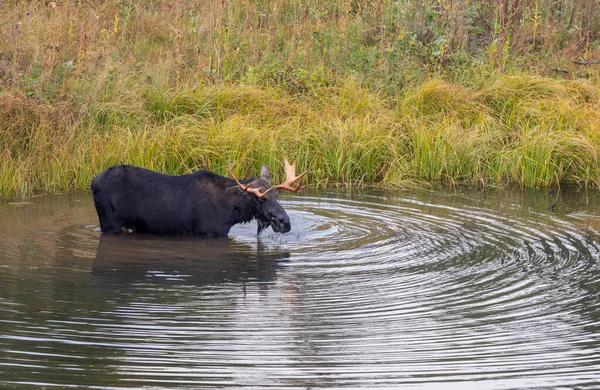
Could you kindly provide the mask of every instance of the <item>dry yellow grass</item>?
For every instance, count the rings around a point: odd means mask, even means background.
[[[526,187],[558,186],[567,183],[600,188],[599,150],[600,144],[600,81],[595,73],[569,64],[569,80],[555,79],[539,62],[529,64],[526,72],[515,71],[504,57],[497,66],[499,52],[460,53],[460,41],[437,41],[426,47],[416,32],[444,28],[451,15],[442,9],[424,10],[411,2],[354,2],[247,1],[213,2],[180,1],[24,2],[0,2],[0,33],[9,39],[0,41],[0,196],[87,189],[94,175],[108,166],[123,163],[179,174],[207,168],[224,174],[231,163],[241,175],[257,174],[260,163],[268,163],[279,176],[282,153],[298,160],[299,168],[311,170],[308,180],[314,187],[335,184],[402,186],[428,182],[484,184],[516,183]]]
[[[395,102],[354,84],[338,88],[315,89],[314,95],[300,97],[283,91],[253,87],[198,85],[188,89],[142,95],[128,107],[115,107],[113,119],[89,119],[98,113],[77,116],[64,107],[32,102],[24,97],[0,94],[0,107],[3,156],[0,170],[2,195],[26,194],[36,191],[61,191],[87,188],[93,176],[110,165],[125,163],[178,174],[206,168],[225,174],[230,164],[236,164],[236,171],[244,175],[256,173],[261,163],[268,163],[279,175],[282,153],[298,160],[300,170],[310,169],[309,182],[316,187],[338,182],[357,185],[401,186],[417,182],[517,183],[526,187],[547,187],[569,183],[599,187],[600,109],[597,96],[600,87],[590,82],[578,84],[587,94],[568,93],[572,82],[521,76],[518,81],[510,77],[499,79],[488,88],[472,89],[433,79]],[[107,129],[106,120],[112,121]]]

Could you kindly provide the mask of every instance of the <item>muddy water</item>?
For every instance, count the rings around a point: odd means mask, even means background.
[[[366,194],[322,193],[281,197],[292,221],[292,232],[281,237],[270,231],[257,240],[255,223],[236,227],[226,239],[186,239],[135,236],[105,237],[95,231],[97,222],[90,194],[34,198],[27,204],[0,203],[0,388],[62,387],[91,388],[249,387],[264,388],[362,387],[488,389],[557,388],[600,388],[600,195],[595,192],[565,192],[559,195],[542,192],[376,192]]]

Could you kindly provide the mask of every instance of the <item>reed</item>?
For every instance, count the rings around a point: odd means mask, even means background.
[[[111,164],[133,164],[177,175],[206,168],[226,175],[229,165],[241,176],[257,175],[261,162],[272,166],[276,180],[282,180],[281,155],[298,160],[299,170],[310,170],[307,181],[317,188],[333,185],[408,186],[434,182],[484,185],[513,183],[525,187],[555,187],[567,183],[600,188],[600,79],[596,72],[565,61],[573,53],[595,54],[594,25],[586,25],[588,36],[575,36],[584,30],[551,30],[559,17],[577,24],[582,11],[565,1],[564,14],[541,15],[535,25],[525,16],[515,29],[520,39],[505,33],[508,20],[499,18],[489,4],[450,8],[442,1],[432,8],[429,2],[263,1],[200,2],[185,0],[174,3],[158,1],[38,2],[0,1],[0,34],[10,39],[0,41],[0,196],[26,196],[36,192],[55,192],[87,189],[93,177]],[[482,30],[476,46],[464,32],[483,26],[486,15],[499,23],[499,30]],[[550,56],[570,73],[557,73],[544,63]],[[534,31],[542,42],[525,40]],[[523,0],[523,16],[531,11]]]
[[[422,182],[518,184],[525,187],[547,187],[570,183],[595,187],[600,184],[598,150],[600,146],[599,85],[588,82],[560,81],[529,76],[500,78],[488,87],[474,89],[433,79],[394,101],[352,83],[337,88],[327,87],[315,88],[313,94],[300,97],[291,93],[265,87],[200,85],[177,91],[151,91],[138,97],[141,101],[119,109],[127,120],[113,121],[108,131],[104,119],[94,119],[101,113],[89,111],[79,117],[51,104],[33,103],[25,97],[17,99],[12,96],[0,98],[4,155],[0,169],[2,195],[25,194],[35,191],[61,191],[86,189],[94,175],[110,165],[126,163],[181,175],[202,168],[225,174],[231,164],[240,175],[256,174],[261,163],[273,166],[276,179],[282,179],[281,156],[285,153],[299,162],[299,169],[311,170],[307,180],[317,187],[333,184],[400,186]],[[18,132],[19,124],[27,122],[26,132]]]

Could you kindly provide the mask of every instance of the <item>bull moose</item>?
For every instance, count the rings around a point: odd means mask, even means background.
[[[228,178],[206,170],[201,170],[190,174],[178,176],[169,175],[137,167],[125,165],[115,166],[107,169],[93,179],[91,187],[102,233],[107,234],[120,234],[124,229],[146,234],[218,237],[227,236],[232,226],[239,223],[245,223],[256,219],[258,223],[258,234],[270,225],[275,232],[286,233],[291,230],[290,220],[286,212],[278,202],[278,190],[297,191],[306,187],[297,183],[307,172],[295,176],[295,161],[292,165],[284,156],[284,166],[287,180],[282,184],[271,186],[270,181],[270,170],[266,165],[262,164],[260,177],[240,180],[228,169],[233,178]]]

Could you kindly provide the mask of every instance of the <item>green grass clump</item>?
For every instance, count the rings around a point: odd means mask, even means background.
[[[125,163],[176,174],[188,173],[198,169],[209,169],[225,175],[229,166],[242,176],[256,175],[262,162],[274,169],[274,180],[282,180],[282,154],[298,161],[298,170],[310,170],[307,181],[317,188],[333,184],[399,186],[428,182],[483,184],[517,184],[524,187],[555,187],[567,183],[593,187],[600,187],[599,151],[600,143],[599,85],[592,82],[560,81],[533,76],[500,77],[487,87],[471,88],[434,79],[426,82],[395,100],[349,81],[340,87],[314,87],[312,94],[299,96],[274,87],[197,85],[176,91],[151,89],[115,109],[119,118],[108,124],[94,119],[106,110],[104,105],[92,106],[82,113],[61,104],[44,103],[22,96],[0,95],[0,137],[3,154],[0,167],[0,186],[3,196],[86,189],[94,176],[110,165]]]

